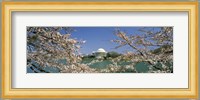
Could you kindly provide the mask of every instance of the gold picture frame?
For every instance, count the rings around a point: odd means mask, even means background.
[[[2,90],[3,94],[2,95],[3,98],[197,98],[198,96],[198,2],[2,2],[3,20],[2,18],[3,23],[2,24],[3,28],[2,33],[2,81],[3,79]],[[16,11],[26,11],[30,12],[35,11],[158,11],[162,12],[169,11],[185,11],[189,12],[189,89],[22,89],[12,88],[12,76],[11,78],[12,60],[11,62],[12,57],[11,50],[12,50],[11,41],[12,41],[11,36],[11,32],[12,22],[11,18],[12,12]]]

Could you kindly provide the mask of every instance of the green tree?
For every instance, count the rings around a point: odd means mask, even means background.
[[[117,52],[113,51],[109,52],[108,52],[106,57],[116,58],[117,57],[122,55]]]

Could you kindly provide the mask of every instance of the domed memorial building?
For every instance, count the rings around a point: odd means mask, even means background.
[[[106,57],[107,52],[102,48],[99,48],[95,53],[95,57],[99,59]]]

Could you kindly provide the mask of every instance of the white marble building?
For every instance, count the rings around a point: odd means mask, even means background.
[[[94,53],[96,58],[100,59],[106,57],[107,52],[102,48],[100,48]]]

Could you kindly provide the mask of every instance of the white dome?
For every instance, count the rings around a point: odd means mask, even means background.
[[[99,48],[96,52],[106,52],[103,48]]]

